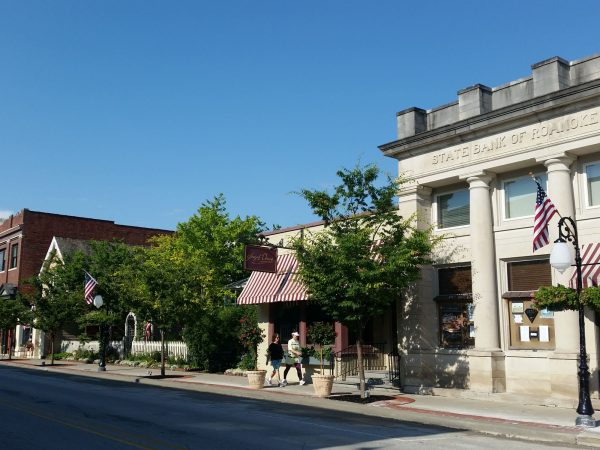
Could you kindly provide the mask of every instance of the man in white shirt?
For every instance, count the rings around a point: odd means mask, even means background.
[[[288,341],[288,345],[286,361],[286,367],[284,371],[284,378],[282,382],[281,381],[281,386],[287,386],[287,375],[292,365],[296,368],[297,374],[300,381],[300,385],[304,385],[306,383],[302,376],[300,360],[302,355],[300,347],[299,338],[299,333],[295,331],[292,334],[292,338]]]

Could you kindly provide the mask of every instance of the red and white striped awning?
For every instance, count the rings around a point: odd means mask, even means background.
[[[237,304],[259,304],[279,302],[308,300],[306,290],[299,280],[296,271],[298,264],[297,260],[293,254],[278,255],[277,273],[259,272],[252,272],[252,273],[246,285],[237,300]]]
[[[600,243],[591,243],[593,244],[582,245],[581,248],[582,270],[582,288],[593,287],[598,287],[600,278]],[[569,284],[571,288],[576,288],[576,271],[574,271]]]

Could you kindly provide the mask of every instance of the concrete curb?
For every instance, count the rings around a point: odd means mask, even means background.
[[[600,433],[573,426],[563,426],[531,421],[511,420],[474,414],[468,414],[406,406],[405,402],[391,400],[365,405],[316,397],[311,393],[293,393],[283,389],[268,389],[255,390],[235,384],[221,384],[199,381],[183,381],[179,379],[158,379],[132,374],[121,374],[117,373],[74,370],[72,366],[44,366],[5,360],[1,363],[21,368],[74,376],[81,376],[119,382],[134,383],[143,386],[185,390],[234,397],[286,403],[293,398],[296,405],[351,413],[441,427],[486,434],[496,436],[540,442],[587,446],[600,448]]]

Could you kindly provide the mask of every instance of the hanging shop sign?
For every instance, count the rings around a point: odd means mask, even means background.
[[[275,273],[277,270],[277,248],[265,247],[261,246],[247,245],[245,248],[244,269],[251,271],[268,272]]]

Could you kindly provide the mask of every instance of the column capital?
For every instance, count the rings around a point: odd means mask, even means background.
[[[416,184],[404,185],[402,186],[398,194],[400,197],[405,196],[411,195],[424,196],[430,196],[432,192],[432,188],[430,187],[418,184],[414,183]]]
[[[544,164],[549,171],[570,171],[570,167],[573,162],[577,159],[566,154],[563,154],[548,158],[537,158],[536,162]]]
[[[494,177],[492,174],[486,172],[480,171],[482,172],[478,172],[469,174],[461,176],[460,179],[465,181],[470,184],[469,188],[489,188],[490,183]]]

